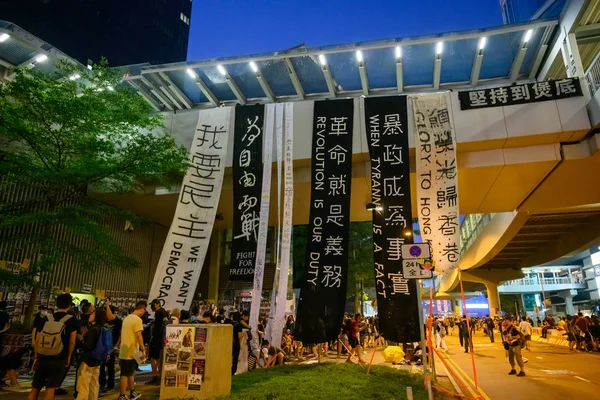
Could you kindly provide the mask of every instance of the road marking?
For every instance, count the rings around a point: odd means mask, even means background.
[[[567,370],[540,370],[543,372],[548,373],[546,374],[561,375],[574,375],[574,372]]]
[[[590,383],[591,381],[588,380],[584,378],[577,376],[573,376],[576,378],[583,381]]]
[[[446,360],[447,360],[455,367],[456,371],[472,385],[472,391],[475,392],[475,386],[476,386],[474,382],[466,372],[448,355],[446,355]],[[482,388],[478,384],[479,394],[486,400],[491,400],[489,396],[484,392]]]

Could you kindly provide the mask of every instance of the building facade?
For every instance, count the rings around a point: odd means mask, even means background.
[[[5,0],[0,0],[0,19],[12,22],[36,36],[58,48],[84,64],[90,60],[97,63],[104,57],[114,66],[144,63],[157,64],[186,61],[192,4],[192,0]]]

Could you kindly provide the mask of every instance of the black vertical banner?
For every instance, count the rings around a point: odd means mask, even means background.
[[[376,207],[373,213],[373,234],[375,271],[378,312],[381,333],[388,341],[405,343],[420,341],[419,310],[420,300],[416,280],[405,279],[402,272],[402,262],[401,245],[413,242],[412,233],[412,221],[407,114],[407,101],[406,96],[364,98],[365,110],[366,131],[371,162],[372,200]],[[409,230],[411,235],[405,235]]]
[[[348,241],[349,237],[353,122],[354,101],[350,100],[316,101],[314,107],[311,177],[311,194],[310,215],[305,268],[299,301],[295,335],[306,343],[323,343],[337,338],[343,317],[346,299],[348,259]]]
[[[233,159],[233,234],[230,269],[230,280],[253,282],[257,247],[257,239],[263,172],[263,139],[264,105],[255,105],[251,106],[238,106],[235,110],[235,121]]]

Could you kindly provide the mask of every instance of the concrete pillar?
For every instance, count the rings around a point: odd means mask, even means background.
[[[576,290],[570,289],[572,290],[567,290],[559,292],[558,295],[561,297],[565,300],[566,310],[566,314],[570,315],[574,315],[575,311],[573,303],[573,297],[577,294],[577,290]]]
[[[219,289],[221,259],[221,247],[222,231],[218,229],[213,229],[210,242],[209,276],[208,295],[208,300],[217,304]]]
[[[497,284],[489,282],[485,284],[486,288],[488,297],[489,311],[490,316],[499,315],[500,313],[500,305],[498,288]]]
[[[572,296],[568,296],[565,298],[566,308],[566,313],[569,315],[574,315],[575,313],[573,302],[573,298]]]

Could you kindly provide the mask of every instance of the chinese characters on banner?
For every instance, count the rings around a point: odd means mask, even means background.
[[[430,243],[431,247],[435,274],[442,275],[447,273],[458,267],[460,255],[460,228],[459,215],[456,146],[453,123],[448,105],[450,101],[447,93],[414,96],[412,100],[415,125],[416,147],[417,200],[420,229],[424,241]]]
[[[311,175],[311,198],[306,262],[297,315],[296,334],[304,343],[323,343],[337,338],[343,317],[346,299],[351,181],[352,169],[352,145],[354,100],[339,100],[317,101],[314,106]]]
[[[230,281],[238,280],[252,282],[254,277],[254,270],[256,257],[260,202],[263,172],[262,153],[264,113],[264,105],[255,105],[251,106],[240,106],[235,108],[235,122],[233,156],[233,231],[230,272]]]
[[[371,162],[372,200],[376,207],[373,213],[373,241],[378,314],[380,323],[380,331],[386,340],[405,343],[420,341],[419,308],[419,294],[415,279],[406,279],[403,275],[403,260],[401,250],[402,244],[412,243],[412,236],[403,235],[408,231],[412,234],[412,223],[407,111],[407,101],[405,96],[366,98],[364,99],[366,128]]]
[[[258,233],[256,252],[256,259],[253,283],[249,325],[252,327],[257,327],[259,318],[264,274],[268,227],[270,201],[272,162],[272,151],[275,117],[275,104],[270,104],[266,106],[265,134],[263,157],[263,179],[261,193]],[[258,340],[258,335],[252,334],[252,347],[258,349],[260,346]]]
[[[560,99],[583,95],[579,79],[575,78],[568,78],[563,80],[551,81],[546,81],[485,89],[460,92],[458,94],[462,110],[513,105]]]
[[[285,103],[285,126],[284,124],[285,136],[283,141],[284,163],[284,189],[283,218],[279,273],[279,279],[275,305],[274,320],[269,322],[273,326],[268,340],[272,343],[281,343],[281,340],[285,318],[286,301],[289,275],[290,257],[292,226],[293,196],[294,192],[293,183],[293,111],[294,103]]]
[[[199,119],[190,150],[190,167],[183,180],[175,215],[165,242],[150,291],[150,300],[158,298],[166,309],[178,308],[186,310],[190,307],[196,288],[209,244],[222,186],[230,124],[231,107],[199,111]]]

